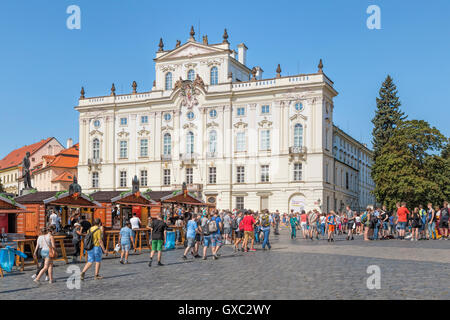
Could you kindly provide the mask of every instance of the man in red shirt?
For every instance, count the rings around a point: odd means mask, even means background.
[[[409,210],[406,207],[406,203],[402,201],[401,205],[402,206],[398,208],[397,212],[399,231],[399,239],[404,240],[405,232],[406,227],[408,219],[408,215],[410,214]]]
[[[244,238],[243,247],[246,253],[247,251],[248,253],[248,243],[249,237],[251,240],[251,246],[250,251],[256,251],[254,248],[254,226],[256,222],[252,214],[248,211],[245,211],[245,216],[242,221],[244,228]]]

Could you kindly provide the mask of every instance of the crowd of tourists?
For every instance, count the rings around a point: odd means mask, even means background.
[[[184,249],[181,259],[186,260],[190,258],[207,260],[209,250],[213,260],[219,260],[221,248],[225,245],[232,245],[235,252],[247,252],[256,251],[255,244],[260,244],[263,250],[271,250],[270,235],[272,230],[275,235],[279,234],[281,227],[290,228],[290,238],[294,241],[297,237],[297,231],[300,231],[303,239],[312,241],[326,238],[328,242],[334,242],[335,235],[342,235],[348,241],[354,240],[354,235],[363,235],[364,241],[396,239],[416,241],[421,240],[448,240],[449,228],[449,203],[445,201],[441,207],[428,204],[426,209],[422,206],[409,210],[404,202],[397,204],[396,210],[389,211],[386,207],[369,207],[363,212],[354,211],[348,206],[341,212],[322,213],[316,210],[286,213],[281,214],[278,210],[272,213],[267,210],[260,212],[249,210],[215,210],[211,212],[179,208],[172,210],[165,210],[155,218],[148,220],[151,236],[151,251],[148,266],[151,267],[156,253],[157,265],[162,266],[162,254],[170,224],[182,229],[185,236]],[[103,227],[100,219],[94,219],[92,226],[83,215],[73,221],[73,240],[75,247],[74,262],[80,253],[80,241],[84,236],[84,247],[87,252],[87,261],[81,273],[81,280],[84,280],[86,272],[95,265],[95,279],[102,279],[100,268],[103,255],[108,254],[103,242]],[[53,259],[56,254],[54,235],[57,227],[52,223],[48,228],[43,229],[38,239],[34,255],[42,257],[42,262],[33,278],[38,285],[44,274],[49,282],[53,282]],[[134,247],[136,232],[141,226],[141,220],[134,214],[120,230],[118,249],[121,253],[120,264],[128,264],[129,251]],[[180,233],[176,238],[181,239]]]

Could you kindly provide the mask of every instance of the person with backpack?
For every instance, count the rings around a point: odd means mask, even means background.
[[[422,240],[426,239],[427,221],[427,212],[428,211],[424,210],[423,205],[419,205],[419,215],[421,220],[421,224],[419,228],[420,238],[420,240]]]
[[[217,260],[220,255],[218,252],[220,249],[222,245],[222,238],[221,233],[223,229],[223,225],[222,220],[219,215],[217,210],[216,210],[213,215],[214,216],[210,219],[216,223],[216,229],[214,232],[214,228],[210,229],[213,233],[213,237],[215,244],[216,245],[212,248],[213,254],[213,260]]]
[[[156,251],[157,253],[157,261],[158,259],[157,266],[165,266],[161,261],[163,247],[166,242],[167,238],[167,230],[168,226],[163,220],[161,214],[158,214],[155,220],[153,218],[150,227],[151,235],[152,239],[151,248],[150,260],[148,266],[150,267],[152,266],[153,258]]]
[[[317,225],[318,215],[316,209],[314,209],[314,210],[310,212],[308,216],[309,230],[308,229],[310,239],[313,240],[314,235],[318,241],[319,238],[318,237],[318,232]]]
[[[80,248],[81,242],[83,235],[82,231],[82,227],[80,223],[76,222],[72,231],[72,237],[73,235],[72,242],[75,248],[75,252],[73,256],[73,261],[76,262],[77,262],[78,257],[80,254]]]
[[[440,211],[439,226],[441,237],[440,239],[443,239],[448,240],[449,224],[449,213],[448,202],[444,200],[443,206]]]
[[[330,211],[330,214],[328,215],[326,220],[328,228],[328,242],[334,242],[334,238],[333,237],[336,227],[337,222],[336,220],[336,216],[334,211]]]
[[[296,227],[297,229],[298,221],[297,219],[291,212],[290,216],[289,221],[291,228],[291,240],[296,238]]]
[[[234,252],[238,251],[243,250],[242,240],[244,236],[244,230],[242,221],[243,219],[243,213],[241,210],[236,216],[232,223],[232,228],[235,232]],[[239,249],[239,243],[241,243],[241,249]]]
[[[103,243],[103,236],[101,228],[101,220],[98,218],[96,218],[92,226],[87,233],[84,240],[84,247],[88,254],[88,260],[83,270],[80,275],[80,279],[83,280],[85,279],[85,274],[95,262],[95,280],[103,279],[103,277],[99,274],[101,265],[102,257],[103,253],[107,253]]]
[[[347,204],[346,209],[347,228],[347,240],[354,240],[353,233],[353,229],[355,225],[355,215],[353,211],[351,209]]]
[[[371,222],[371,208],[367,206],[366,210],[361,217],[361,222],[364,228],[364,241],[369,241],[369,234]]]
[[[273,225],[273,219],[271,215],[270,217],[268,210],[265,210],[261,216],[260,217],[260,221],[261,231],[262,231],[264,235],[264,239],[262,245],[262,249],[266,251],[266,245],[270,251],[271,245],[269,240],[270,230],[271,225]]]
[[[273,216],[274,224],[274,233],[275,235],[279,235],[279,226],[281,218],[280,219],[280,214],[278,210],[277,209]]]
[[[187,229],[186,234],[187,245],[182,258],[187,261],[187,255],[190,249],[192,249],[192,252],[191,252],[194,257],[198,255],[195,250],[196,239],[197,229],[198,231],[197,214],[195,213],[190,217],[192,218],[188,221],[186,229]]]
[[[232,221],[231,214],[228,210],[227,212],[225,212],[223,219],[223,229],[224,235],[225,245],[231,244],[232,238],[232,232],[231,223]]]
[[[244,252],[248,252],[248,242],[250,238],[251,240],[251,244],[250,251],[256,251],[254,248],[254,227],[256,223],[256,222],[253,216],[250,211],[246,211],[243,220],[242,220],[244,232],[244,242],[243,244]]]
[[[203,260],[207,260],[207,250],[210,246],[211,244],[211,250],[214,258],[214,249],[216,246],[215,240],[212,233],[216,232],[217,225],[216,222],[211,220],[211,216],[208,212],[202,219],[202,223],[200,227],[201,231],[203,235]],[[212,259],[214,259],[214,260],[218,257]]]

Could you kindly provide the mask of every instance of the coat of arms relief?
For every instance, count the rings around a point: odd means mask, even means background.
[[[201,92],[198,88],[205,90],[205,86],[203,81],[198,73],[194,81],[186,80],[179,79],[175,84],[174,90],[180,89],[180,93],[182,100],[182,106],[191,109],[199,104],[197,97]]]

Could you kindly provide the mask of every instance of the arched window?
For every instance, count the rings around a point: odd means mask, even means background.
[[[168,133],[167,132],[164,136],[163,147],[164,145],[164,155],[171,155],[171,135]]]
[[[172,74],[173,73],[170,72],[166,73],[165,78],[165,90],[171,90],[172,88]]]
[[[217,67],[213,67],[212,69],[211,67],[210,76],[210,84],[213,85],[217,85],[218,83],[218,69]]]
[[[217,132],[214,130],[212,130],[209,135],[209,152],[214,153],[216,152],[217,146]]]
[[[100,143],[98,139],[96,137],[93,141],[92,151],[93,159],[94,159],[98,160],[100,157]]]
[[[188,80],[193,81],[195,80],[195,71],[192,69],[191,68],[188,72],[187,76]]]
[[[188,132],[187,135],[187,140],[186,142],[187,148],[186,150],[188,154],[190,154],[194,153],[194,134],[192,132]]]
[[[300,124],[296,124],[294,128],[294,147],[302,147],[303,145],[303,126]]]

